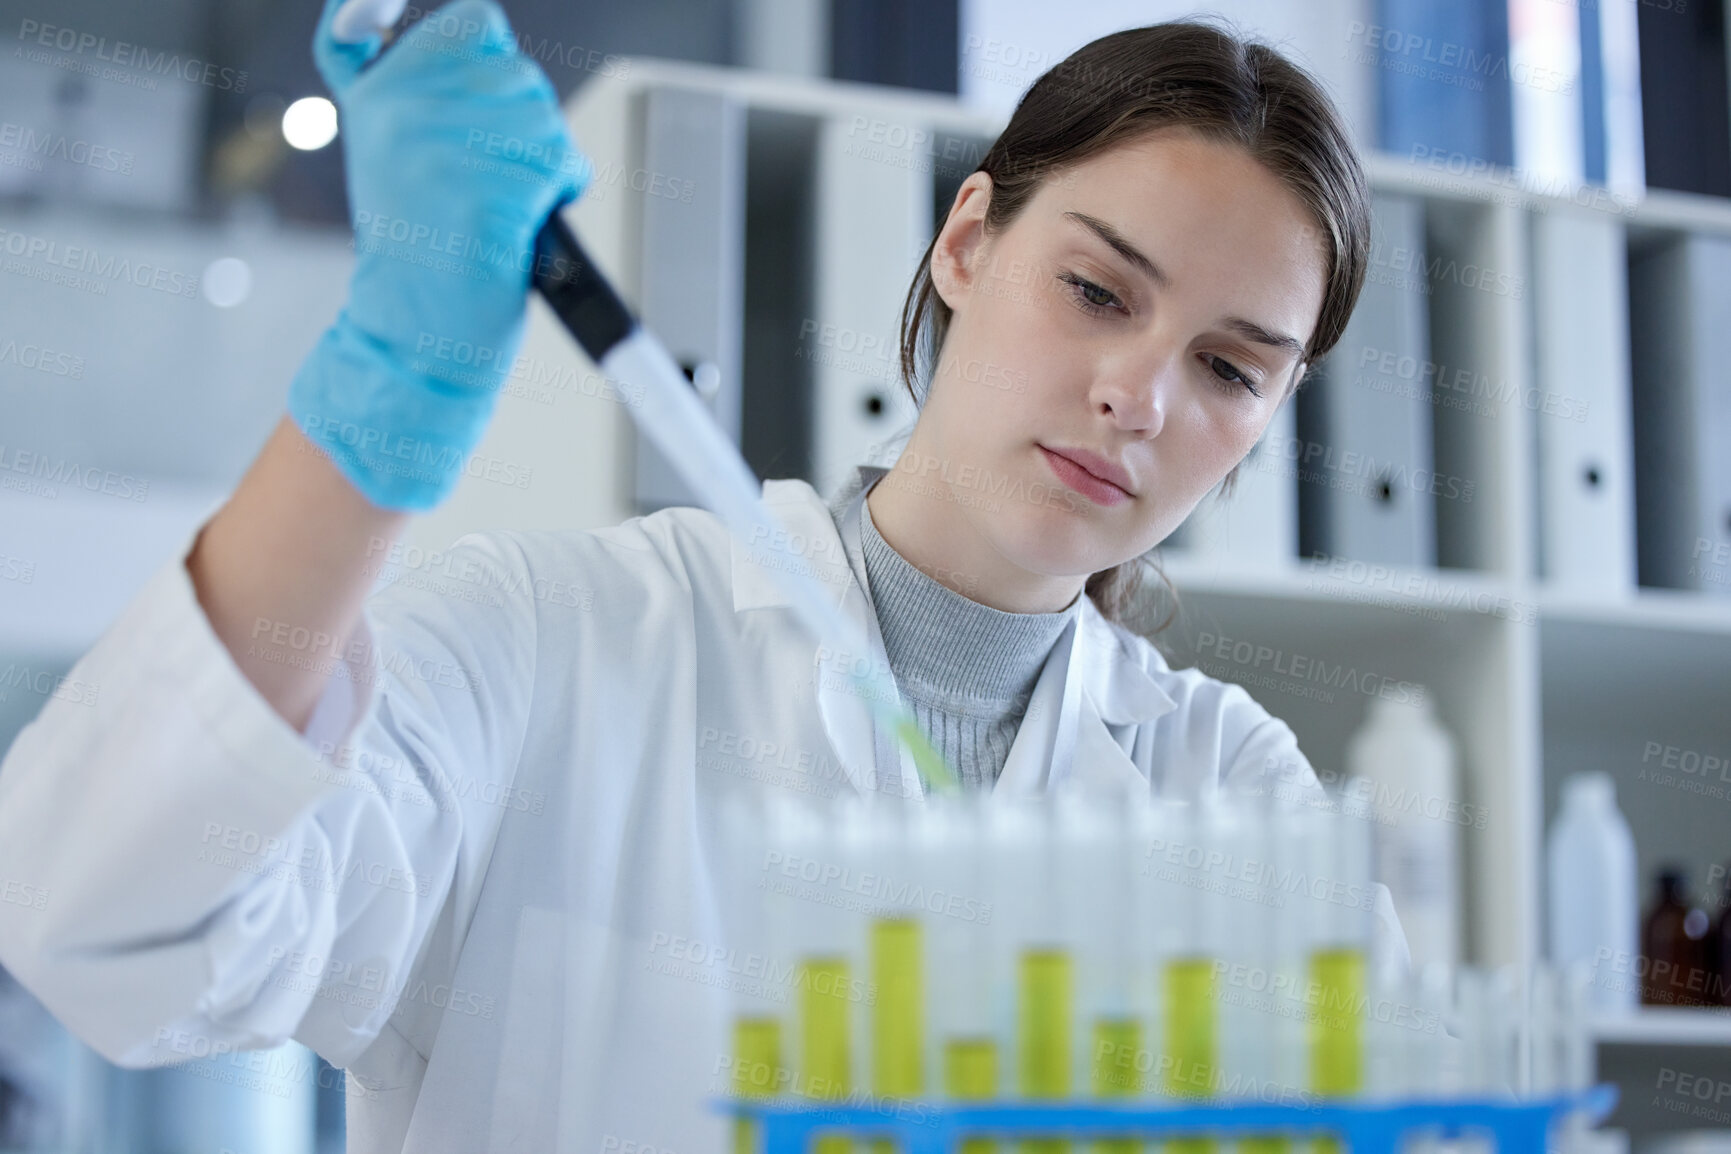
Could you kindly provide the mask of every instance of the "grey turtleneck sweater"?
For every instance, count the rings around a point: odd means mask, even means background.
[[[1000,774],[1044,662],[1075,610],[1075,604],[1061,612],[1028,614],[1004,612],[970,600],[922,572],[893,549],[878,532],[862,502],[861,535],[866,578],[895,680],[924,735],[958,772],[967,787],[990,787]]]

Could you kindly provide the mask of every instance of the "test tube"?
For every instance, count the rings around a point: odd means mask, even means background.
[[[792,1041],[795,1093],[815,1100],[834,1100],[849,1094],[854,1072],[852,1008],[865,986],[858,963],[856,914],[850,914],[839,904],[839,882],[848,864],[842,838],[851,829],[857,836],[864,806],[840,804],[824,810],[794,804],[784,808],[786,861],[793,864],[794,887],[782,903],[781,935],[790,943],[796,1027]],[[818,1154],[847,1154],[850,1144],[845,1137],[831,1135],[820,1138],[815,1145]]]
[[[1133,1001],[1131,937],[1135,928],[1123,806],[1084,792],[1065,792],[1055,799],[1056,860],[1059,914],[1068,923],[1064,936],[1075,952],[1079,1035],[1073,1042],[1083,1061],[1080,1081],[1095,1098],[1134,1097],[1141,1085],[1133,1061],[1143,1047],[1142,1020]],[[1140,1143],[1127,1139],[1106,1139],[1095,1144],[1096,1154],[1134,1154]]]
[[[1310,927],[1307,1003],[1313,1000],[1307,1019],[1310,1086],[1321,1097],[1353,1097],[1365,1089],[1364,1010],[1368,1000],[1367,987],[1371,861],[1368,792],[1362,779],[1349,780],[1334,808],[1309,808],[1302,819],[1308,843],[1305,910]],[[1319,1152],[1340,1151],[1339,1142],[1328,1138],[1315,1144]]]
[[[919,810],[912,829],[916,856],[925,862],[923,872],[931,884],[926,920],[928,949],[928,1069],[934,1072],[937,1092],[945,1099],[961,1102],[993,1100],[1001,1094],[1000,1045],[996,1034],[990,970],[995,904],[985,885],[983,825],[985,795],[974,791],[932,796]],[[987,1138],[963,1138],[961,1154],[991,1154],[996,1144]]]
[[[773,982],[779,951],[771,931],[773,899],[769,890],[773,817],[767,808],[733,797],[722,813],[723,876],[723,916],[730,946],[741,958],[762,957],[767,980],[760,986],[740,988],[734,995],[732,1053],[733,1066],[732,1093],[739,1098],[769,1098],[782,1091],[789,1081],[783,1054],[783,1024],[785,989]],[[758,1146],[756,1123],[741,1117],[734,1124],[735,1154],[751,1154]]]
[[[1073,1091],[1075,1017],[1075,979],[1073,951],[1058,917],[1050,809],[1035,798],[1006,798],[991,807],[988,825],[989,869],[996,896],[1000,966],[1009,966],[1008,980],[999,979],[999,987],[1008,991],[1014,1041],[1014,1087],[1018,1097],[1048,1101],[1068,1098]],[[1021,1143],[1022,1154],[1067,1154],[1068,1142],[1042,1138]]]
[[[1275,799],[1265,794],[1227,795],[1212,807],[1212,840],[1224,858],[1220,872],[1227,884],[1216,906],[1214,936],[1218,944],[1217,981],[1222,1094],[1267,1103],[1291,1102],[1291,1094],[1283,1088],[1278,1030],[1284,1019],[1279,1016],[1278,922],[1285,895],[1280,890],[1271,812]],[[1291,1144],[1278,1134],[1239,1137],[1234,1148],[1240,1154],[1287,1154]]]
[[[1168,939],[1162,952],[1162,992],[1165,1009],[1162,1054],[1156,1065],[1164,1071],[1164,1092],[1172,1097],[1197,1099],[1210,1096],[1219,1082],[1219,1010],[1216,986],[1217,933],[1220,925],[1218,894],[1211,886],[1220,849],[1210,843],[1215,816],[1190,805],[1169,812],[1170,847],[1165,857]],[[1167,1142],[1164,1148],[1170,1154],[1210,1154],[1218,1148],[1212,1139],[1196,1138]]]
[[[843,839],[843,844],[852,847],[850,867],[856,871],[849,887],[866,901],[869,925],[866,945],[872,997],[867,1006],[871,1092],[882,1099],[918,1099],[925,1091],[925,957],[927,894],[926,858],[913,841],[911,808],[892,800],[881,800],[867,809],[859,829],[864,837]],[[881,1154],[890,1154],[894,1144],[878,1139],[872,1147]]]

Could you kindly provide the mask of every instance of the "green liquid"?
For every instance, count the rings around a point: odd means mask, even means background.
[[[952,1101],[989,1101],[998,1095],[999,1080],[997,1047],[992,1039],[960,1038],[947,1041],[944,1050],[944,1094]],[[959,1145],[959,1154],[992,1154],[996,1146],[992,1140],[983,1138],[964,1138]]]
[[[1315,952],[1311,959],[1310,978],[1320,997],[1309,1022],[1311,1088],[1323,1097],[1343,1097],[1360,1093],[1363,1088],[1363,1009],[1365,1005],[1366,967],[1364,955],[1358,950],[1338,949]],[[1319,1154],[1338,1154],[1342,1147],[1334,1139],[1320,1139],[1312,1147]]]
[[[1201,1098],[1210,1096],[1217,1069],[1217,1040],[1218,1030],[1213,961],[1206,958],[1182,958],[1166,964],[1164,975],[1166,1054],[1170,1060],[1164,1090],[1178,1098]],[[1214,1154],[1217,1145],[1209,1139],[1190,1139],[1168,1141],[1163,1148],[1170,1154]]]
[[[1023,1098],[1053,1100],[1067,1098],[1071,1092],[1074,984],[1072,958],[1060,950],[1029,950],[1020,959],[1018,1022],[1018,1091]],[[1020,1143],[1021,1154],[1067,1154],[1069,1143],[1060,1139],[1037,1139]]]
[[[877,997],[872,1012],[872,1084],[874,1093],[887,1098],[917,1099],[924,1091],[923,1048],[923,999],[921,953],[921,927],[915,919],[902,918],[875,920],[870,933],[870,966]],[[891,1154],[895,1144],[885,1139],[872,1143],[875,1154]]]
[[[1092,1088],[1095,1097],[1112,1098],[1135,1097],[1141,1088],[1141,1079],[1134,1064],[1143,1047],[1142,1023],[1136,1018],[1100,1018],[1094,1022]],[[1137,1154],[1143,1144],[1138,1138],[1102,1139],[1093,1144],[1094,1154]]]
[[[734,1095],[740,1098],[772,1097],[785,1082],[780,1053],[781,1024],[775,1017],[744,1017],[736,1020]],[[742,1117],[735,1120],[734,1145],[736,1154],[754,1154],[758,1146],[756,1122]]]
[[[849,1037],[848,963],[845,958],[819,957],[807,959],[802,966],[799,983],[802,1037],[802,1074],[805,1096],[817,1099],[837,1099],[847,1094],[850,1086]],[[849,1154],[850,1142],[845,1136],[831,1135],[817,1139],[814,1145],[816,1154]]]

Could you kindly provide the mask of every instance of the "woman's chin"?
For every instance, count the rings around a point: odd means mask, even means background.
[[[1101,527],[1074,513],[1059,509],[1035,508],[1018,512],[1014,519],[1001,517],[991,530],[997,551],[1010,563],[1030,572],[1051,576],[1085,576],[1116,563],[1111,558],[1123,551],[1101,539]]]

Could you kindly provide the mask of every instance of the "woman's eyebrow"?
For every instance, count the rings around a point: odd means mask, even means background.
[[[1254,342],[1291,352],[1301,360],[1305,357],[1305,346],[1297,339],[1287,334],[1275,332],[1244,318],[1234,316],[1224,319],[1221,323],[1226,329]]]
[[[1136,248],[1111,224],[1077,211],[1067,211],[1062,215],[1092,232],[1162,288],[1170,288],[1170,278],[1150,259]],[[1275,332],[1244,317],[1228,317],[1221,322],[1226,329],[1253,342],[1290,352],[1302,360],[1306,351],[1302,342],[1287,334]]]
[[[1169,288],[1171,283],[1169,277],[1150,259],[1128,242],[1121,232],[1110,224],[1080,212],[1067,211],[1062,215],[1091,231],[1161,288]]]

